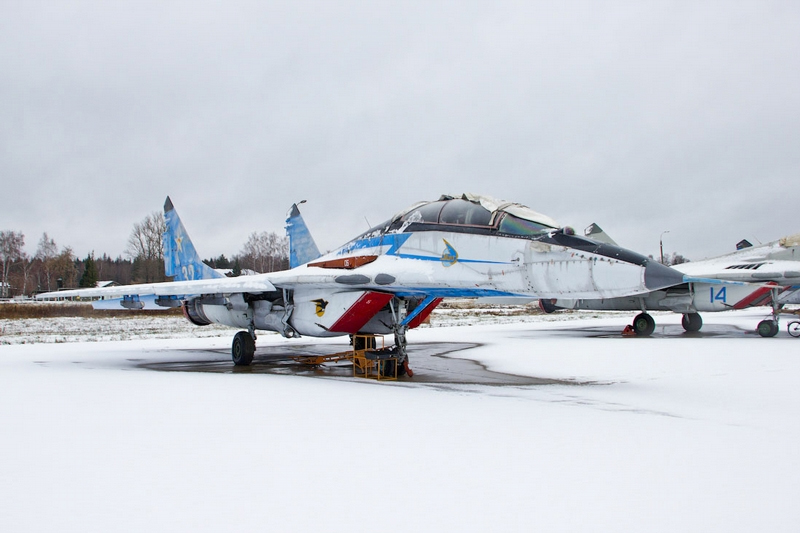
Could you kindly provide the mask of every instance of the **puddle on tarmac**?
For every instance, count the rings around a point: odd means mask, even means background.
[[[136,366],[153,370],[175,372],[231,373],[291,375],[322,378],[345,379],[364,379],[354,377],[352,364],[348,361],[313,366],[297,362],[290,358],[302,355],[314,356],[342,352],[343,345],[308,344],[304,345],[258,347],[252,364],[245,367],[234,366],[226,349],[206,352],[220,355],[208,360],[144,363]],[[481,346],[474,343],[415,343],[408,348],[410,366],[414,372],[414,377],[400,376],[397,381],[412,384],[432,384],[518,386],[564,384],[570,385],[583,384],[575,381],[557,380],[509,374],[491,371],[475,361],[447,356],[456,352]]]

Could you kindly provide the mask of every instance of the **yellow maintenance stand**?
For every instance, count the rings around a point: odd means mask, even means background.
[[[383,335],[359,334],[352,336],[352,349],[344,352],[318,356],[295,356],[291,358],[303,364],[320,365],[327,362],[337,362],[350,359],[353,365],[353,376],[379,380],[397,380],[398,372],[398,361],[396,351],[390,348],[386,348]],[[381,348],[377,348],[379,338]]]

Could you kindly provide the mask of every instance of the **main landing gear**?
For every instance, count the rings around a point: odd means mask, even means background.
[[[642,312],[634,318],[633,324],[628,328],[637,336],[646,337],[651,335],[655,329],[655,322],[651,315],[646,312]],[[697,332],[702,328],[703,322],[701,316],[697,313],[688,313],[683,315],[681,323],[686,332]]]
[[[695,332],[699,331],[702,327],[703,323],[702,318],[698,313],[688,313],[683,315],[681,323],[683,327],[686,332]]]
[[[655,322],[651,315],[645,312],[642,312],[634,318],[632,326],[634,333],[638,336],[649,336],[655,331]]]
[[[759,335],[763,337],[773,337],[779,332],[779,316],[783,306],[777,302],[780,291],[778,288],[771,288],[772,314],[772,318],[761,321],[758,325],[756,330]]]
[[[255,353],[255,335],[247,331],[238,331],[234,337],[232,345],[232,360],[236,366],[247,366],[251,364]]]

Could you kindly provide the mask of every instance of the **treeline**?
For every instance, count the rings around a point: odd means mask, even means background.
[[[0,297],[4,298],[53,291],[63,288],[94,287],[100,280],[122,284],[157,282],[169,280],[164,274],[164,258],[161,238],[167,227],[162,213],[154,212],[135,224],[129,237],[124,257],[112,258],[105,254],[97,258],[93,252],[83,259],[77,258],[69,245],[61,247],[45,233],[41,236],[34,254],[30,256],[25,250],[25,234],[9,230],[0,231]],[[244,269],[260,273],[286,269],[289,262],[288,239],[275,233],[253,232],[238,254],[229,259],[223,255],[204,261],[213,268],[232,270],[228,275],[239,275]]]

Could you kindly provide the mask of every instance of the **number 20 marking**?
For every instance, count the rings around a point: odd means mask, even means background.
[[[727,300],[726,287],[720,288],[718,292],[715,293],[714,287],[710,287],[710,300],[712,304],[716,301],[720,301],[726,303]]]

